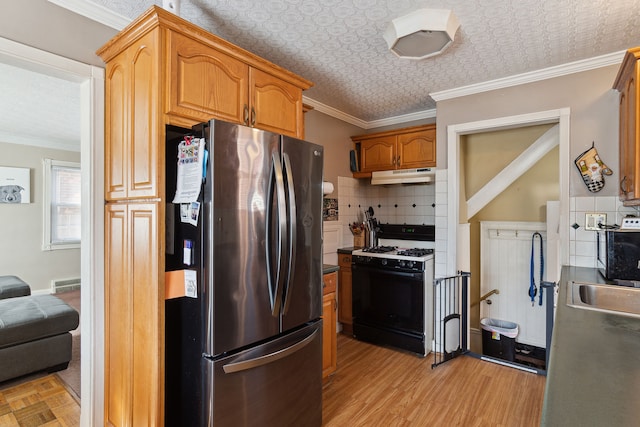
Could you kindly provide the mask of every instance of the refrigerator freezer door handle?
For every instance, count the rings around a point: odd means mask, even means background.
[[[285,277],[283,273],[283,241],[287,241],[286,212],[286,204],[284,188],[284,181],[282,167],[278,153],[272,153],[272,163],[268,193],[268,206],[266,210],[266,245],[265,252],[266,256],[267,276],[272,314],[275,317],[280,314],[280,308],[282,304],[282,300]],[[274,189],[277,200],[277,242],[272,242],[271,238],[272,216],[272,203],[274,195]],[[277,267],[274,278],[272,260],[272,252],[275,245],[277,249],[276,258]]]
[[[313,341],[314,337],[318,332],[318,330],[314,330],[314,332],[302,340],[288,347],[272,353],[252,359],[240,362],[226,364],[223,367],[224,372],[228,374],[247,370],[268,364],[287,357],[303,348]]]
[[[296,250],[296,233],[297,223],[296,200],[294,187],[293,176],[290,160],[288,154],[284,152],[283,156],[284,164],[284,170],[286,177],[287,185],[289,229],[289,238],[287,243],[288,257],[288,264],[286,286],[284,296],[284,302],[283,313],[286,314],[290,304],[290,287],[293,282],[294,272],[295,272]]]

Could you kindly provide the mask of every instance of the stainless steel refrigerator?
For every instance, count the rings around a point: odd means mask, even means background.
[[[166,360],[165,409],[167,426],[321,426],[322,321],[320,317],[322,309],[322,189],[323,147],[308,142],[247,127],[214,120],[194,127],[192,135],[205,137],[208,153],[197,226],[180,222],[180,205],[167,204],[167,270],[189,269],[198,271],[197,298],[184,297],[166,301]],[[181,138],[179,129],[168,129],[168,135],[178,136],[167,140],[167,199],[172,200],[176,177],[176,145]],[[187,243],[191,246],[191,258],[184,256]]]

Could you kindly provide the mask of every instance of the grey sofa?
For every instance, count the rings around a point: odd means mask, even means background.
[[[68,332],[78,327],[79,315],[77,311],[60,299],[52,295],[31,295],[30,287],[16,276],[0,276],[0,382],[42,370],[53,372],[66,368],[71,359],[72,347],[72,335]]]

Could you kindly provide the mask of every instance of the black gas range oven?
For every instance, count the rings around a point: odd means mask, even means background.
[[[378,246],[352,252],[353,333],[355,338],[375,344],[394,347],[412,352],[424,357],[431,351],[433,336],[432,310],[433,302],[435,227],[430,225],[406,225],[380,224]]]

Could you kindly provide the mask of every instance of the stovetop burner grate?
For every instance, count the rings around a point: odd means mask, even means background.
[[[410,249],[401,251],[398,252],[397,255],[413,257],[422,257],[426,255],[433,254],[435,250],[431,249],[415,248],[414,249]]]
[[[397,248],[393,246],[375,246],[377,247],[364,248],[363,250],[364,252],[375,253],[383,253],[392,252],[396,250]]]

